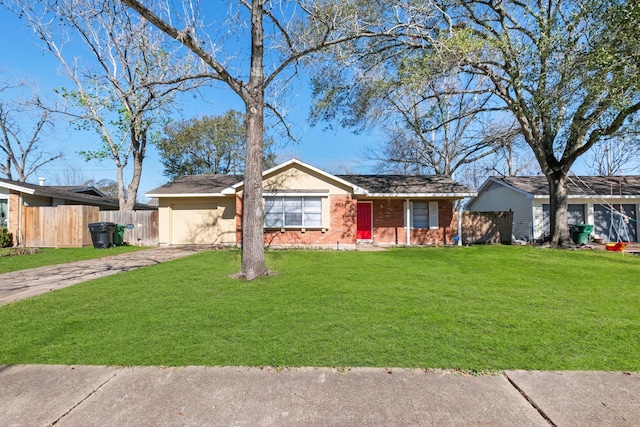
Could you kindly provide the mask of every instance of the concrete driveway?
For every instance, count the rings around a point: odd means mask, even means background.
[[[0,305],[35,296],[90,280],[184,257],[206,250],[207,248],[187,246],[148,249],[95,259],[43,267],[0,274]],[[108,249],[96,249],[104,252],[108,255]]]

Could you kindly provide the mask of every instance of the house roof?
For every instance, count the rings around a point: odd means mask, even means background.
[[[368,196],[396,196],[400,195],[407,196],[429,196],[434,197],[446,196],[469,197],[475,195],[471,190],[449,178],[431,175],[339,175],[337,176],[366,190]]]
[[[313,172],[325,177],[330,180],[337,182],[352,188],[353,194],[366,194],[367,191],[350,182],[345,181],[337,175],[333,175],[325,171],[303,162],[297,159],[293,158],[281,164],[271,168],[263,172],[263,178],[272,174],[286,169],[293,166]],[[245,182],[239,182],[228,189],[223,193],[228,194],[234,194],[237,189],[243,186]]]
[[[93,187],[49,186],[19,182],[0,178],[0,187],[31,195],[56,198],[113,209],[118,209],[119,204],[116,199],[104,196],[94,195],[101,192]],[[149,205],[136,203],[135,209],[156,209]]]
[[[613,176],[609,177],[597,176],[569,176],[568,185],[569,196],[595,196],[604,197],[608,196],[619,197],[640,197],[640,176]],[[491,177],[488,182],[497,182],[511,187],[536,197],[549,197],[549,185],[545,176],[529,176],[527,177]]]
[[[355,194],[362,194],[374,197],[468,197],[476,194],[466,187],[450,179],[437,176],[395,175],[333,175],[297,160],[293,159],[266,171],[262,176],[271,174],[294,164],[321,174],[332,180],[337,181],[352,187]],[[211,175],[195,175],[182,177],[146,193],[147,197],[188,197],[221,196],[235,193],[237,189],[243,185],[243,175]]]
[[[207,175],[192,175],[180,177],[170,182],[147,193],[147,197],[185,197],[222,196],[224,190],[242,182],[244,178],[243,175],[205,174]]]
[[[75,193],[80,193],[97,196],[105,198],[108,198],[108,196],[94,186],[48,186],[48,188],[54,188],[62,190],[69,191]]]

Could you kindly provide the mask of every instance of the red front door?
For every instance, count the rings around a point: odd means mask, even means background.
[[[357,202],[357,231],[356,236],[358,240],[371,240],[372,236],[372,202]]]

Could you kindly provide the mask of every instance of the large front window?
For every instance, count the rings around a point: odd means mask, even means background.
[[[311,228],[318,228],[322,227],[322,201],[321,197],[302,197],[280,196],[265,197],[265,228],[286,228],[290,227]]]

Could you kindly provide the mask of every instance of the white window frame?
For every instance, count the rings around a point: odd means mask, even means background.
[[[410,229],[439,229],[438,201],[413,201],[408,203],[408,209],[406,209],[405,222],[405,229],[407,222],[410,223]],[[419,226],[421,227],[416,226],[414,221],[416,217],[415,212],[415,204],[427,204],[426,208],[427,222],[426,227]]]
[[[320,229],[324,228],[323,200],[323,196],[319,195],[306,195],[288,194],[286,195],[270,195],[264,197],[265,212],[264,213],[264,229]],[[269,199],[280,199],[282,207],[280,225],[267,225],[266,219],[268,214],[270,214],[267,207]],[[286,200],[299,199],[301,200],[300,215],[301,219],[299,224],[287,224],[286,219],[287,219]],[[320,212],[305,210],[305,201],[311,202],[315,201],[320,203]],[[312,223],[310,224],[305,221],[308,215],[320,215],[319,223]]]

